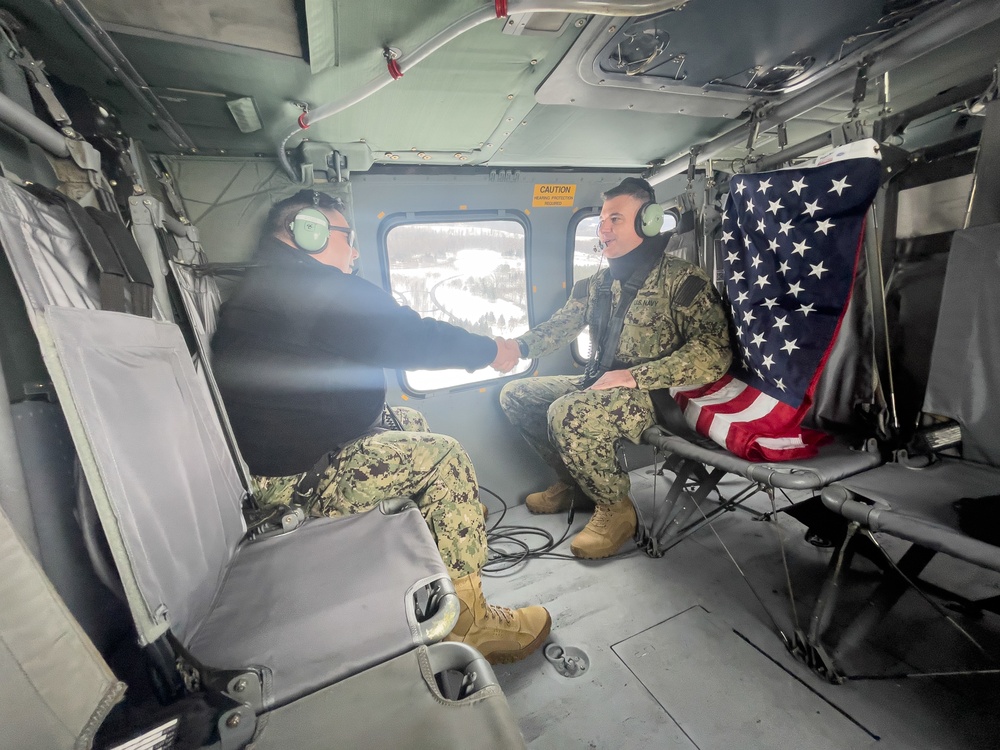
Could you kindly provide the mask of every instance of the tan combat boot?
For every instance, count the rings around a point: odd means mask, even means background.
[[[551,617],[544,607],[532,606],[514,610],[487,604],[482,590],[480,574],[471,574],[453,581],[461,605],[457,624],[445,640],[463,642],[477,649],[492,664],[515,662],[528,656],[542,644],[550,631]]]
[[[588,559],[602,559],[615,554],[627,540],[633,537],[636,529],[636,514],[631,500],[626,497],[612,504],[596,504],[594,514],[583,530],[571,541],[571,552],[578,557]]]
[[[525,501],[526,506],[531,513],[538,514],[552,514],[567,511],[573,506],[574,497],[578,498],[576,505],[578,509],[591,510],[594,506],[594,502],[574,487],[560,481],[545,490],[527,495]]]

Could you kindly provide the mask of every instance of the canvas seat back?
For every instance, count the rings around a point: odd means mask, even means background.
[[[961,450],[964,459],[1000,467],[1000,399],[996,398],[1000,390],[1000,299],[997,294],[1000,284],[1000,223],[971,228],[956,233],[949,256],[924,405],[924,412],[949,417],[961,425]]]
[[[9,258],[74,437],[81,464],[86,475],[142,641],[149,644],[171,627],[183,632],[204,617],[245,528],[241,508],[245,492],[218,425],[204,380],[186,372],[191,364],[179,332],[172,324],[149,321],[148,340],[134,342],[134,352],[112,335],[95,344],[110,360],[127,356],[137,376],[123,380],[108,375],[99,356],[85,362],[81,353],[77,363],[93,375],[92,386],[103,407],[119,409],[114,417],[122,426],[117,438],[83,434],[85,416],[76,411],[74,396],[51,366],[58,358],[48,319],[54,310],[94,311],[100,300],[100,284],[90,271],[87,254],[64,207],[42,201],[6,180],[0,180],[0,229]],[[162,531],[163,544],[154,544],[154,536]]]

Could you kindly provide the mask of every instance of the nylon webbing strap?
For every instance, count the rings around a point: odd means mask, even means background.
[[[39,199],[51,205],[59,205],[65,208],[71,220],[78,231],[89,254],[97,268],[99,276],[100,304],[102,309],[111,311],[126,312],[129,306],[126,294],[126,273],[121,261],[104,232],[98,227],[83,207],[59,193],[46,187],[32,183],[25,188]]]
[[[295,486],[293,503],[302,507],[308,515],[317,499],[317,492],[321,480],[332,462],[337,450],[322,455],[309,471],[304,473]]]
[[[608,318],[608,312],[611,306],[611,275],[609,271],[601,281],[597,291],[596,312],[597,316],[596,325],[600,334],[590,361],[585,371],[583,385],[589,386],[609,370],[614,369],[618,345],[623,328],[625,315],[650,273],[662,261],[662,255],[657,253],[647,258],[635,268],[627,281],[623,284],[618,304]]]
[[[104,233],[118,256],[126,276],[131,298],[130,312],[145,317],[152,317],[153,280],[140,250],[131,233],[117,216],[91,207],[86,210]]]
[[[186,213],[182,202],[175,189],[172,178],[162,159],[156,158],[154,162],[159,168],[155,174],[156,179],[162,186],[168,201],[177,217],[182,218],[186,218]]]

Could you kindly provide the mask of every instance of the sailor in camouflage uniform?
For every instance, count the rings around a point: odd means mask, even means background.
[[[575,556],[592,559],[610,557],[635,533],[636,515],[629,497],[629,477],[618,465],[615,448],[621,438],[637,444],[643,431],[656,422],[656,402],[670,397],[665,388],[711,383],[727,372],[731,359],[727,321],[718,295],[701,268],[663,252],[670,237],[658,234],[662,218],[648,182],[629,177],[604,195],[599,235],[609,267],[577,283],[568,302],[547,321],[510,343],[513,359],[542,357],[572,342],[586,326],[590,325],[594,352],[584,377],[556,376],[515,380],[502,389],[500,406],[530,445],[556,472],[560,480],[545,491],[529,494],[525,503],[533,513],[555,513],[569,508],[579,488],[595,504],[595,512],[585,529],[572,540],[571,549]],[[631,280],[635,298],[624,310],[618,310],[623,291]],[[613,345],[616,311],[621,335],[613,352],[605,344]]]

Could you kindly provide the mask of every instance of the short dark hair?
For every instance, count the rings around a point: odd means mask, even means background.
[[[341,198],[307,188],[298,192],[292,196],[284,199],[273,205],[268,214],[264,224],[263,233],[270,235],[275,235],[286,229],[291,222],[295,214],[304,208],[314,207],[325,210],[335,210],[346,216],[346,205]]]
[[[655,195],[652,186],[644,179],[632,177],[627,177],[618,185],[602,194],[602,200],[606,201],[612,198],[624,195],[628,195],[638,199],[643,203],[650,202],[655,202]]]

